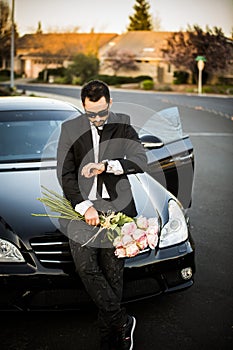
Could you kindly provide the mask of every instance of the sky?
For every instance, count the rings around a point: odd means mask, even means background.
[[[79,32],[89,32],[93,28],[95,32],[121,33],[126,32],[129,21],[129,16],[134,13],[133,7],[136,1],[134,0],[15,0],[15,20],[20,36],[29,33],[34,33],[38,26],[39,20],[42,25],[42,29],[44,33],[53,31],[60,32],[71,31],[75,28],[79,27]],[[230,36],[233,28],[233,0],[148,0],[152,17],[160,20],[160,30],[165,31],[177,31],[187,29],[188,25],[192,26],[196,24],[205,29],[207,25],[211,28],[216,26],[221,28],[226,36]],[[10,6],[10,8],[13,0],[7,0]]]

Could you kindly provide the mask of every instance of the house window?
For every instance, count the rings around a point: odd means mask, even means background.
[[[168,73],[171,73],[171,64],[168,64],[168,71],[167,69]]]

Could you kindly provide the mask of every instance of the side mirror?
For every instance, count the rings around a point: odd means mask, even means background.
[[[160,139],[155,136],[151,135],[144,135],[140,137],[143,147],[149,149],[153,149],[160,148],[164,146],[164,144]]]

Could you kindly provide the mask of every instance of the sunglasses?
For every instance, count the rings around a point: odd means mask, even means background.
[[[108,107],[105,109],[97,112],[93,112],[85,110],[86,113],[88,118],[95,118],[96,116],[103,117],[107,116],[109,112],[109,104]]]

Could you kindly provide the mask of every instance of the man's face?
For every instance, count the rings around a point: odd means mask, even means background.
[[[98,101],[95,102],[91,101],[87,98],[85,100],[84,108],[87,115],[92,124],[93,124],[97,127],[104,125],[104,124],[107,119],[109,115],[109,109],[112,103],[111,99],[109,104],[107,103],[105,97],[101,97]]]

